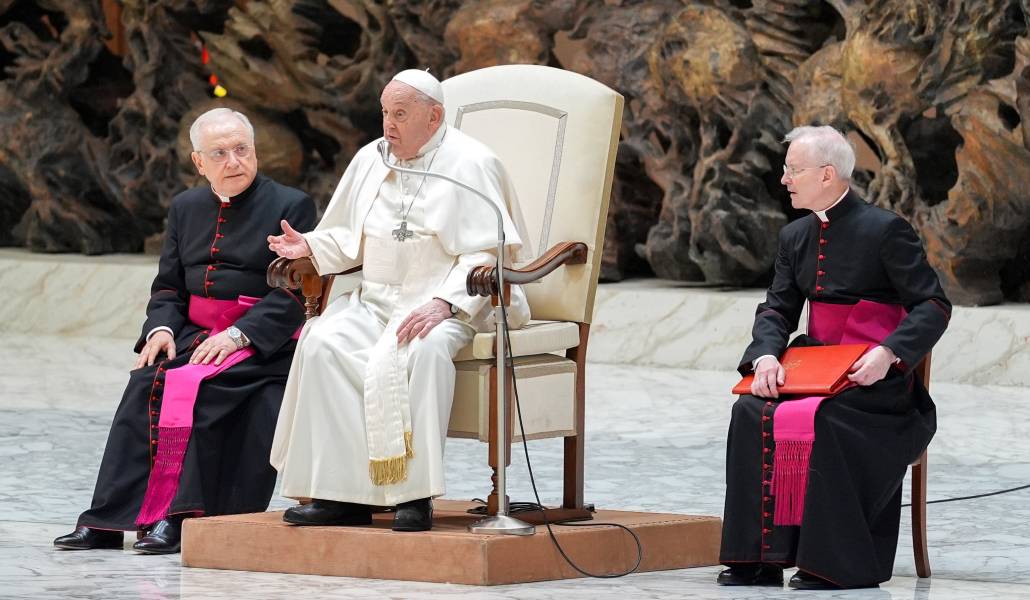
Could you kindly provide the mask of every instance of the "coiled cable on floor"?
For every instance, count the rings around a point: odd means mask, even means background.
[[[643,549],[639,537],[629,528],[623,525],[615,523],[575,523],[568,521],[550,521],[547,516],[547,508],[543,506],[537,488],[528,450],[528,445],[525,434],[514,365],[514,354],[512,350],[511,341],[508,329],[504,328],[505,333],[504,350],[507,355],[505,362],[507,368],[511,369],[514,396],[520,431],[522,435],[522,442],[531,484],[536,502],[532,503],[516,503],[512,505],[527,506],[532,506],[539,509],[551,540],[557,550],[570,567],[582,575],[593,578],[618,578],[631,574],[639,568],[643,557]],[[552,525],[557,525],[579,527],[595,527],[608,526],[615,527],[625,530],[632,538],[636,546],[637,556],[634,565],[629,569],[620,573],[608,574],[598,574],[592,573],[578,566],[567,554],[553,532]],[[502,298],[500,303],[503,317],[507,322],[507,311]],[[505,374],[497,373],[498,378],[502,378]],[[505,440],[498,440],[498,443],[505,443]],[[502,268],[498,263],[497,268]],[[586,433],[580,432],[580,436]]]

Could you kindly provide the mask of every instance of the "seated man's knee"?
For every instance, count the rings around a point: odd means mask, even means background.
[[[409,342],[409,366],[417,362],[436,361],[449,363],[452,361],[453,341],[450,334],[444,331],[443,327],[438,326],[433,329],[423,338],[417,338]]]
[[[731,410],[731,416],[733,420],[744,419],[753,419],[759,415],[761,411],[761,407],[766,403],[763,399],[749,395],[742,395],[734,403]]]
[[[325,328],[313,327],[305,336],[303,342],[298,349],[302,352],[303,357],[317,360],[327,358],[333,355],[336,351],[334,342],[328,334]]]

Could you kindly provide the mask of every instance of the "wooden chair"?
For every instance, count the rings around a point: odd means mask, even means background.
[[[926,500],[927,478],[927,450],[920,457],[912,466],[911,501],[912,538],[915,566],[917,574],[920,578],[927,578],[931,576],[931,571],[929,562],[926,529]],[[929,389],[931,354],[927,355],[914,369],[914,376],[921,381],[926,389]]]
[[[489,146],[506,166],[516,188],[520,206],[512,218],[525,225],[523,252],[529,260],[504,271],[505,283],[524,284],[534,322],[510,334],[526,439],[564,437],[564,484],[561,510],[548,512],[549,519],[589,517],[584,503],[585,369],[587,344],[597,284],[623,107],[623,96],[590,78],[567,71],[535,65],[506,65],[469,72],[443,81],[447,123]],[[511,402],[506,408],[511,416],[507,439],[498,441],[494,425],[496,421],[496,342],[494,333],[481,333],[455,357],[456,383],[448,436],[478,439],[488,443],[489,464],[495,470],[493,490],[488,497],[488,514],[496,514],[498,502],[496,483],[496,444],[521,439]],[[293,261],[278,259],[269,266],[269,285],[303,289],[308,319],[325,309],[333,277],[319,277],[308,259]],[[481,267],[470,273],[467,284],[470,294],[489,295],[496,292],[495,268]],[[541,517],[519,513],[519,519],[538,523]]]

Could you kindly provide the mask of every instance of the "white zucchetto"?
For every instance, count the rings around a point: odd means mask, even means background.
[[[444,96],[442,87],[440,82],[437,78],[426,71],[415,69],[408,69],[398,73],[391,79],[408,85],[425,94],[442,105],[444,102]]]

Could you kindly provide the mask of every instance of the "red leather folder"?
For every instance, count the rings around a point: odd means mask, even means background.
[[[832,396],[853,384],[847,377],[849,369],[869,348],[869,344],[849,344],[843,345],[792,347],[787,349],[780,360],[785,372],[785,384],[778,387],[778,393],[783,394],[822,395]],[[737,395],[750,394],[754,374],[745,376],[733,389],[732,393]]]

